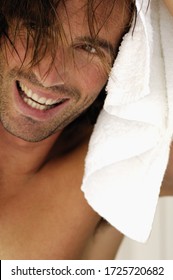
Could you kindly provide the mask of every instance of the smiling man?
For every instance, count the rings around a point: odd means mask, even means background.
[[[47,0],[49,1],[34,0],[16,1],[0,0],[0,7],[0,106],[0,214],[0,259],[76,259],[85,258],[85,251],[88,257],[96,244],[101,248],[99,258],[113,258],[121,236],[118,232],[102,224],[101,218],[87,204],[80,189],[83,173],[84,159],[87,149],[87,144],[104,95],[100,93],[106,83],[109,71],[117,52],[122,37],[129,26],[134,10],[131,1],[83,0],[63,1]],[[98,232],[102,232],[101,238],[96,236]]]
[[[0,67],[1,71],[1,118],[3,126],[12,134],[24,140],[32,142],[40,141],[56,133],[59,135],[60,131],[70,123],[92,104],[105,84],[107,79],[106,67],[110,67],[127,23],[123,14],[125,5],[124,1],[110,1],[110,6],[103,17],[104,5],[104,1],[93,3],[95,11],[95,20],[98,22],[93,31],[89,30],[86,14],[88,8],[86,1],[47,1],[32,3],[32,1],[26,1],[27,16],[19,15],[15,17],[15,10],[6,15],[5,7],[3,13],[9,30],[3,30],[1,42],[1,63]],[[43,16],[47,9],[51,10],[47,13],[47,22],[43,22],[44,18],[37,19],[36,17],[39,9],[39,5],[43,5]],[[56,13],[53,9],[53,5],[55,5]],[[55,21],[57,16],[58,22]]]

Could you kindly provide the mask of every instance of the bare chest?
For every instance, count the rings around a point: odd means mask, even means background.
[[[92,234],[96,226],[98,219],[96,215],[88,206],[83,198],[82,193],[77,189],[70,190],[70,188],[58,188],[58,182],[57,187],[49,180],[39,181],[41,180],[36,180],[29,186],[24,187],[23,190],[5,200],[1,197],[0,204],[0,259],[79,259],[88,240]]]

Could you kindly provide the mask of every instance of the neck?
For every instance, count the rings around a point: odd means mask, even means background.
[[[57,133],[44,140],[37,143],[33,143],[27,142],[12,135],[6,131],[1,127],[0,130],[0,136],[1,134],[0,143],[1,148],[0,151],[0,169],[1,173],[8,173],[11,177],[12,174],[19,175],[30,175],[37,172],[44,163],[48,155],[50,150],[58,138],[61,132],[57,132]]]

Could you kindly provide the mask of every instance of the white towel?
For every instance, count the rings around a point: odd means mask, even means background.
[[[137,7],[138,13],[136,26],[133,33],[132,28],[124,38],[110,75],[107,87],[107,95],[103,109],[100,114],[92,135],[90,140],[88,153],[86,158],[85,171],[82,187],[85,197],[94,210],[116,228],[132,239],[142,242],[146,241],[150,233],[161,186],[164,174],[167,166],[169,155],[170,145],[173,133],[173,35],[173,19],[169,13],[162,0],[152,0],[148,11],[146,6],[149,1],[137,0]]]

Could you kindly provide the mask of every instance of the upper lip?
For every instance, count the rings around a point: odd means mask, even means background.
[[[20,88],[24,91],[28,98],[30,98],[40,104],[47,105],[53,105],[55,104],[63,101],[69,99],[69,96],[68,98],[63,96],[57,96],[57,94],[50,92],[43,91],[38,89],[36,89],[31,86],[26,85],[26,83],[19,81],[18,81]]]

